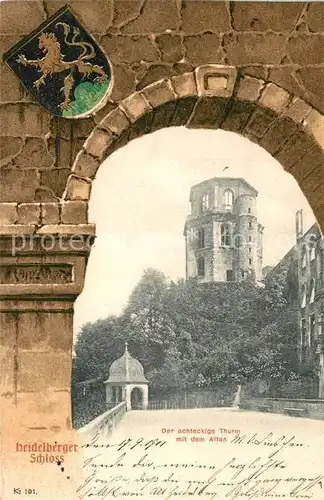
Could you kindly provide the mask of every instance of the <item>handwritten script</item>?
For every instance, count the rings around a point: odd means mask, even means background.
[[[311,454],[307,443],[300,442],[294,435],[286,436],[270,432],[263,435],[256,433],[249,435],[239,433],[232,436],[226,444],[194,443],[176,443],[171,438],[163,436],[150,439],[142,437],[130,437],[118,442],[104,443],[99,434],[83,446],[84,458],[84,480],[77,490],[79,500],[91,498],[98,499],[133,497],[170,499],[177,498],[227,499],[280,498],[308,498],[317,499],[324,498],[322,487],[324,476],[314,467],[309,467]]]

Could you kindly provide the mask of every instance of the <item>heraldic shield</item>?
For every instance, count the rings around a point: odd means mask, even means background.
[[[107,58],[96,42],[80,24],[68,7],[64,7],[50,18],[34,32],[20,42],[4,55],[4,61],[19,78],[24,86],[36,101],[48,110],[51,114],[68,118],[74,118],[87,115],[102,103],[111,85],[111,67]]]

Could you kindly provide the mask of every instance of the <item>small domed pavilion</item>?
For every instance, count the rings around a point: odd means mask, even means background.
[[[148,381],[145,377],[144,373],[144,369],[142,365],[138,360],[131,356],[128,350],[128,346],[126,341],[123,355],[112,363],[109,372],[109,377],[104,383],[106,387],[106,403],[111,406],[126,400],[127,407],[127,411],[132,410],[143,410],[147,409],[148,403]]]

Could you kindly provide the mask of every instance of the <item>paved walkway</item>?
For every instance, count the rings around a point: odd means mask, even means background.
[[[324,499],[324,476],[320,476],[324,468],[324,454],[320,438],[324,422],[273,414],[260,413],[221,408],[217,409],[170,410],[152,411],[134,411],[127,413],[108,443],[96,443],[96,448],[88,448],[85,454],[85,471],[91,479],[79,489],[80,498],[122,498],[129,496],[166,499],[179,497],[184,498],[232,499],[241,498],[301,498]],[[87,487],[88,496],[82,496]]]

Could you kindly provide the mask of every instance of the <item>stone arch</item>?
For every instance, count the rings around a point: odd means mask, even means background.
[[[89,202],[92,182],[100,165],[109,155],[135,138],[169,126],[182,126],[193,128],[223,129],[241,134],[268,151],[273,157],[279,161],[285,170],[293,175],[309,202],[321,226],[324,227],[323,202],[323,180],[324,118],[321,113],[304,101],[274,83],[267,83],[262,79],[239,74],[234,66],[206,65],[197,67],[194,71],[158,81],[129,96],[120,103],[117,108],[107,114],[93,130],[83,145],[74,162],[62,201],[78,201]]]
[[[94,225],[88,223],[87,212],[92,182],[101,163],[112,153],[133,139],[167,126],[185,126],[189,128],[219,128],[241,134],[261,146],[280,162],[284,169],[293,175],[308,200],[321,227],[324,228],[323,182],[323,151],[324,147],[323,116],[318,110],[278,85],[253,76],[243,75],[233,66],[207,64],[187,73],[162,79],[126,97],[96,125],[82,146],[75,160],[62,197],[54,202],[40,202],[28,197],[19,204],[16,190],[0,204],[2,226],[1,251],[2,264],[7,272],[0,286],[1,306],[0,322],[6,339],[3,351],[5,381],[2,395],[7,408],[8,426],[15,419],[17,425],[30,430],[40,428],[56,430],[71,427],[71,401],[70,397],[71,353],[73,330],[73,303],[82,290],[88,257],[95,230]],[[18,417],[15,410],[18,406],[20,410]],[[53,413],[53,408],[61,408]]]
[[[144,393],[143,388],[137,386],[132,388],[130,395],[131,405],[131,409],[142,409],[143,407],[144,397]]]

